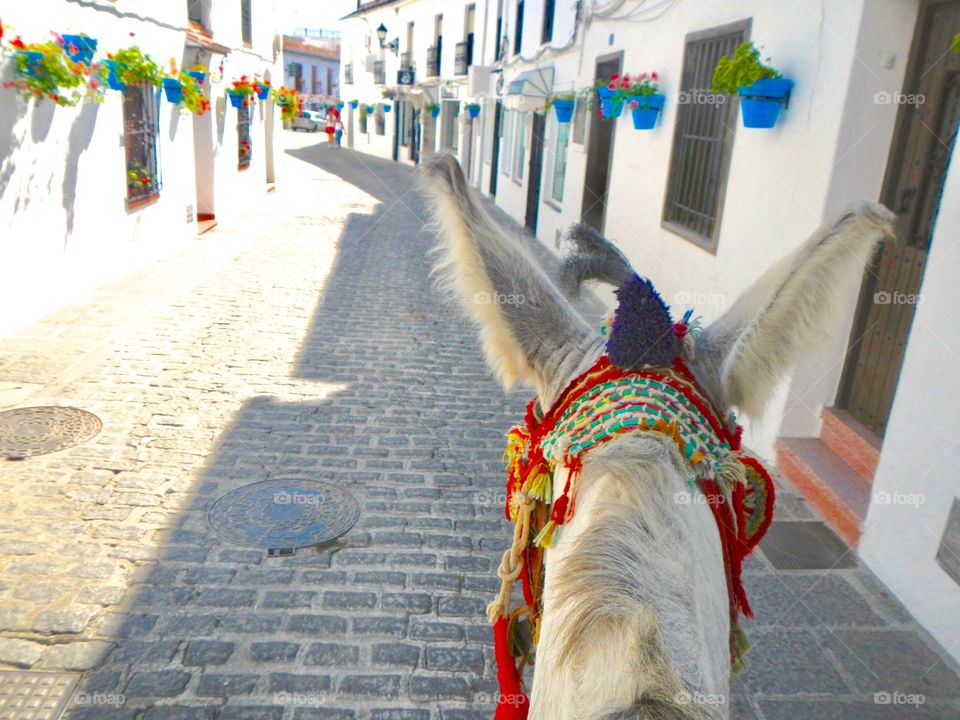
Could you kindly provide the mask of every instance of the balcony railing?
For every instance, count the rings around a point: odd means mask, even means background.
[[[427,50],[427,60],[426,77],[435,77],[439,76],[439,59],[438,48],[435,46],[430,46]]]
[[[472,64],[472,44],[468,42],[456,43],[455,50],[455,62],[454,75],[467,75],[469,66]]]
[[[400,54],[400,70],[413,70],[413,65],[412,52],[405,52]]]
[[[375,61],[373,70],[374,80],[374,84],[385,84],[385,61]]]
[[[353,71],[353,64],[344,64],[344,84],[354,84]]]

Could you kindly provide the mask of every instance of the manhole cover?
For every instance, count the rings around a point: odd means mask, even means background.
[[[19,458],[49,453],[82,444],[96,435],[102,427],[100,419],[91,413],[76,408],[50,406],[21,408],[0,412],[0,457]]]
[[[819,521],[787,521],[773,523],[760,543],[760,549],[776,570],[821,570],[840,569],[856,567],[857,563],[854,553],[827,525]]]
[[[44,672],[16,671],[2,671],[0,675],[0,720],[55,720],[60,717],[78,679],[78,675]]]
[[[315,481],[278,480],[259,482],[233,490],[217,500],[208,511],[208,521],[211,528],[227,541],[240,545],[259,547],[277,554],[292,553],[294,549],[324,543],[343,535],[356,523],[360,513],[358,501],[349,493],[332,485]]]

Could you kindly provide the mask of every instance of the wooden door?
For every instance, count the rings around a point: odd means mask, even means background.
[[[954,145],[960,108],[960,55],[950,52],[951,39],[960,26],[960,2],[924,2],[918,19],[903,93],[878,97],[878,101],[899,104],[898,118],[881,200],[899,215],[895,238],[883,243],[877,259],[865,275],[848,353],[838,404],[882,438],[889,415],[916,307],[922,300],[919,293],[947,167]]]
[[[544,137],[546,118],[545,114],[533,113],[529,165],[528,188],[525,221],[525,225],[535,235],[537,226],[542,176]]]
[[[602,233],[604,224],[610,168],[612,160],[614,136],[616,121],[610,120],[600,120],[594,115],[590,121],[584,189],[581,214],[582,221]],[[621,72],[622,53],[612,57],[602,58],[596,64],[595,78],[606,80],[613,74]]]

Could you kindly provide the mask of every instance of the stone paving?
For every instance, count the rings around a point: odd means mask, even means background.
[[[472,329],[430,285],[426,210],[408,168],[287,135],[281,189],[233,227],[219,227],[176,255],[0,341],[0,405],[74,405],[98,414],[105,426],[95,439],[79,447],[22,461],[0,461],[0,666],[84,673],[67,718],[331,720],[488,720],[497,696],[490,633],[482,611],[497,587],[493,571],[510,533],[502,518],[502,433],[521,415],[524,394],[504,395],[485,370]],[[932,718],[960,718],[960,684],[953,664],[867,571],[776,572],[761,553],[748,564],[746,581],[758,619],[751,624],[750,667],[733,688],[734,717],[750,720]],[[319,478],[354,492],[363,510],[358,526],[334,543],[281,558],[224,542],[206,526],[208,505],[230,490],[255,481]],[[811,511],[785,487],[779,512],[781,522],[813,518]],[[902,704],[910,694],[923,696],[922,704]]]

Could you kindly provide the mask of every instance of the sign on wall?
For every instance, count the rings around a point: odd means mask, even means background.
[[[397,85],[413,85],[415,82],[415,70],[411,69],[400,69],[397,74]]]

